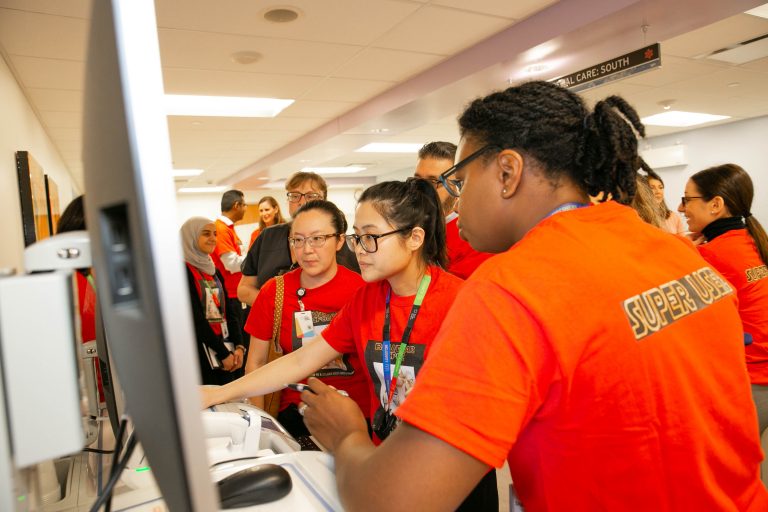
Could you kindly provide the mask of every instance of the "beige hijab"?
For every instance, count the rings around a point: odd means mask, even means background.
[[[203,228],[207,225],[214,224],[214,221],[203,217],[192,217],[183,224],[180,231],[184,256],[185,261],[208,275],[215,275],[215,266],[210,256],[199,249],[198,244],[198,239]]]

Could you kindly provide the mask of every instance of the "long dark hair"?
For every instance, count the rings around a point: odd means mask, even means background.
[[[274,197],[270,196],[265,196],[260,198],[257,204],[260,206],[263,202],[268,202],[272,208],[274,208],[276,211],[274,218],[275,221],[273,225],[276,225],[285,223],[285,220],[282,215],[279,204]],[[264,222],[260,215],[259,217],[259,229],[263,231],[267,226]]]
[[[84,230],[86,229],[84,205],[84,195],[80,195],[71,201],[67,206],[57,222],[56,233],[62,233],[66,232]]]
[[[704,200],[708,201],[717,196],[721,197],[731,215],[743,217],[748,231],[754,241],[760,256],[764,264],[768,264],[768,236],[759,221],[752,216],[751,210],[754,194],[754,188],[751,178],[743,168],[735,164],[730,163],[713,167],[697,172],[690,178],[696,186]]]
[[[394,227],[398,229],[409,227],[421,227],[425,233],[425,238],[421,253],[422,260],[428,265],[447,266],[445,221],[437,193],[433,185],[425,180],[410,178],[404,182],[400,181],[391,181],[379,183],[368,188],[361,195],[359,202],[370,202],[374,209],[389,223]]]
[[[632,128],[644,137],[645,130],[635,110],[619,96],[611,96],[597,103],[590,113],[580,96],[550,82],[532,81],[487,96],[473,101],[459,119],[461,135],[477,142],[479,146],[489,145],[504,149],[515,149],[536,160],[547,177],[555,181],[565,173],[590,196],[601,196],[603,202],[610,197],[627,205],[631,201],[636,189],[637,138]]]

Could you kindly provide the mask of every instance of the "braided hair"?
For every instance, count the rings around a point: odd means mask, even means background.
[[[425,233],[421,254],[423,261],[428,265],[447,266],[445,218],[444,219],[439,198],[433,185],[426,180],[414,178],[410,178],[405,181],[391,181],[379,183],[368,188],[361,195],[359,203],[370,202],[373,208],[389,223],[394,227],[398,229],[409,227],[421,227]]]
[[[619,96],[611,96],[597,103],[591,113],[578,95],[552,83],[540,81],[532,81],[474,100],[459,118],[461,136],[475,140],[481,145],[489,145],[503,149],[515,149],[535,160],[548,178],[555,182],[564,174],[591,196],[602,196],[601,201],[612,198],[626,204],[632,201],[636,188],[637,138],[632,128],[644,137],[645,130],[635,110]]]

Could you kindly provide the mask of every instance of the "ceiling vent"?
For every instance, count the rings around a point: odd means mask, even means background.
[[[739,65],[759,59],[768,57],[768,33],[767,34],[724,48],[715,51],[709,54],[704,56],[705,58],[729,63]]]

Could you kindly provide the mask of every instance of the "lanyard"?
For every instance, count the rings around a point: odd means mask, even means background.
[[[304,287],[300,287],[297,291],[297,301],[301,311],[305,311],[305,306],[302,300],[305,296],[306,294],[306,290]]]
[[[391,286],[387,293],[386,300],[384,325],[383,329],[382,356],[384,379],[388,400],[387,398],[386,410],[388,410],[393,398],[402,361],[409,341],[410,335],[421,305],[425,296],[431,280],[431,275],[427,272],[422,278],[401,340],[396,359],[394,373],[390,379],[390,308]]]
[[[208,280],[203,276],[202,280],[205,286],[210,293],[213,301],[217,308],[221,311],[221,304],[217,293],[214,293],[214,289],[211,286]],[[216,286],[218,290],[218,282],[216,282]],[[218,278],[214,277],[214,281]]]
[[[547,214],[544,218],[547,218],[557,213],[577,209],[582,207],[589,206],[587,204],[575,202],[568,202],[559,206]]]

